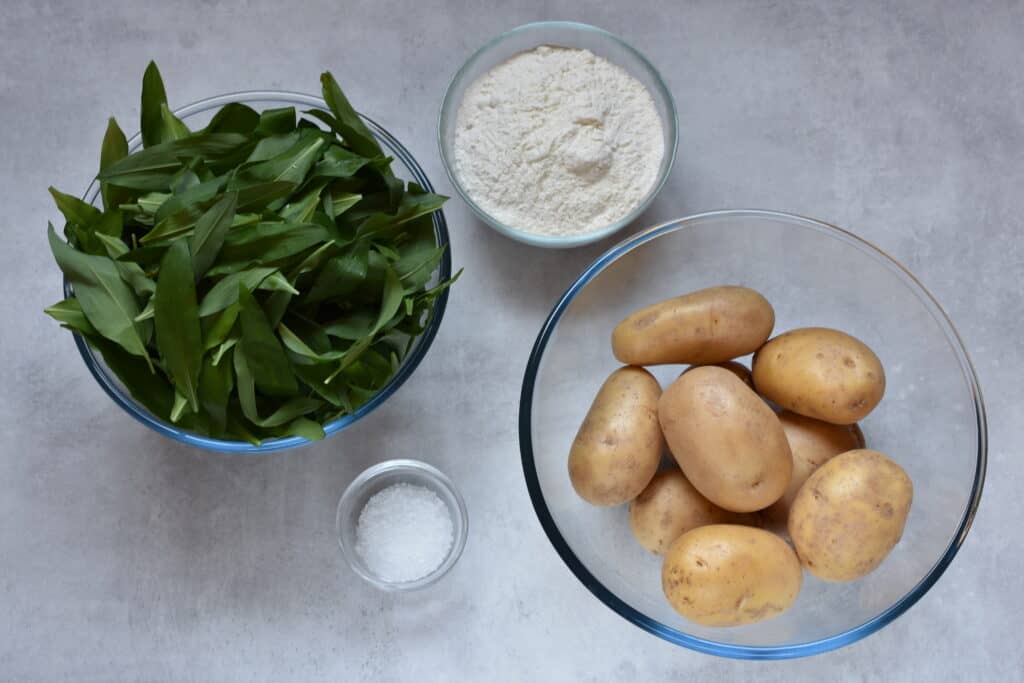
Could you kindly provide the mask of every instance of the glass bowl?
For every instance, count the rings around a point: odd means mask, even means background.
[[[539,333],[525,374],[520,403],[520,446],[526,482],[539,520],[558,553],[581,582],[609,607],[634,624],[666,640],[698,651],[736,658],[782,659],[815,654],[844,646],[882,628],[920,599],[943,573],[963,543],[980,501],[987,459],[985,410],[976,376],[957,332],[936,301],[908,271],[880,250],[847,231],[815,220],[769,211],[739,210],[700,214],[648,229],[607,251],[578,277],[553,309]],[[904,467],[914,482],[914,500],[902,540],[876,571],[856,582],[830,585],[807,574],[796,604],[785,614],[756,624],[730,628],[709,628],[690,623],[673,610],[661,592],[661,562],[632,539],[625,507],[591,507],[574,493],[567,474],[567,455],[576,431],[601,383],[618,365],[610,350],[610,334],[615,324],[635,309],[681,293],[721,284],[747,285],[763,293],[776,309],[776,333],[801,326],[825,326],[844,330],[868,343],[886,366],[887,388],[881,404],[861,423],[868,445],[889,455]],[[678,375],[679,366],[651,368],[664,387]]]
[[[468,535],[468,517],[464,500],[450,479],[436,468],[424,462],[408,459],[397,459],[380,463],[365,470],[348,486],[339,500],[336,516],[336,528],[340,547],[344,556],[353,570],[366,581],[385,591],[407,591],[419,589],[436,583],[452,568],[462,554]],[[446,505],[453,524],[453,542],[444,561],[433,571],[417,580],[404,582],[388,581],[374,574],[356,550],[356,531],[359,516],[369,498],[384,488],[399,483],[405,483],[424,487],[436,493]]]
[[[266,440],[257,446],[250,443],[209,438],[180,428],[156,417],[131,397],[116,376],[80,336],[74,335],[76,345],[92,375],[112,400],[134,418],[155,431],[178,441],[209,450],[239,453],[262,453],[293,448],[311,443],[302,437],[286,437]],[[294,106],[298,113],[310,109],[328,110],[323,98],[304,94],[280,91],[244,91],[207,98],[178,109],[174,113],[193,130],[206,125],[214,113],[225,105],[235,102],[245,104],[259,111],[271,107]],[[422,360],[437,333],[447,304],[448,293],[445,289],[435,301],[427,328],[416,340],[392,378],[378,393],[352,413],[322,426],[327,436],[342,431],[380,406],[407,380]],[[385,151],[394,158],[392,167],[398,177],[416,182],[430,192],[435,190],[423,170],[405,147],[379,124],[360,114]],[[438,210],[432,216],[437,245],[445,247],[450,246],[445,216]],[[450,249],[446,249],[438,269],[427,288],[451,277]],[[84,195],[85,201],[96,205],[99,199],[99,183],[94,181]],[[137,134],[127,141],[131,152],[141,147],[141,134]],[[73,292],[65,279],[64,287],[65,297]]]
[[[553,21],[532,23],[520,26],[496,37],[475,52],[453,77],[444,96],[439,117],[438,142],[443,164],[453,185],[461,197],[484,222],[508,237],[531,245],[552,248],[564,248],[580,246],[601,240],[629,225],[647,208],[667,180],[675,159],[678,135],[678,120],[672,96],[657,70],[642,54],[618,37],[600,28],[576,22]],[[643,84],[652,95],[663,126],[664,152],[656,181],[647,195],[633,211],[619,220],[599,230],[575,236],[548,236],[522,231],[495,218],[474,201],[460,181],[453,154],[454,135],[457,113],[466,91],[479,77],[498,64],[521,52],[529,50],[542,45],[587,49],[624,69]]]

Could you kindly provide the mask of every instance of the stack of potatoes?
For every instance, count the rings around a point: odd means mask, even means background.
[[[857,423],[878,405],[886,387],[880,359],[864,343],[841,331],[823,328],[799,328],[770,339],[775,320],[774,309],[760,293],[744,287],[726,286],[702,290],[654,304],[627,317],[613,330],[613,355],[626,366],[614,371],[601,387],[571,447],[568,466],[572,487],[590,504],[606,506],[630,503],[630,525],[641,546],[664,557],[662,584],[667,599],[680,614],[705,626],[732,626],[751,623],[782,613],[793,604],[802,584],[802,567],[827,582],[857,580],[877,567],[901,538],[912,497],[912,483],[902,468],[880,452],[868,449]],[[664,391],[644,366],[662,364],[691,365]],[[659,469],[666,444],[678,467]],[[732,359],[755,353],[751,371]]]

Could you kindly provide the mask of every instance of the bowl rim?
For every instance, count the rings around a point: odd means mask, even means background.
[[[112,400],[135,419],[156,432],[178,441],[207,450],[232,453],[259,454],[295,448],[317,443],[297,436],[268,439],[257,445],[246,442],[225,440],[202,436],[159,420],[118,387],[102,368],[96,354],[80,335],[74,334],[75,343],[86,365],[97,382]],[[437,334],[447,305],[449,292],[446,288],[435,300],[427,327],[390,380],[369,400],[352,413],[340,417],[324,425],[325,438],[349,427],[381,405],[400,388],[422,361]],[[184,117],[205,112],[233,102],[269,102],[328,109],[326,102],[321,97],[297,92],[270,89],[237,91],[204,98],[174,110],[175,116]],[[358,114],[375,136],[384,143],[387,152],[400,160],[409,170],[414,180],[430,193],[436,191],[425,172],[405,146],[384,128],[366,115]],[[451,244],[443,209],[431,214],[438,245],[445,248],[438,268],[440,280],[451,278]],[[99,193],[99,181],[94,178],[83,195],[83,200],[92,205]],[[141,143],[141,130],[128,139],[129,150],[136,150]],[[63,278],[65,298],[71,294],[70,282]]]
[[[430,586],[442,579],[460,559],[468,539],[469,527],[468,511],[463,496],[449,476],[433,465],[420,460],[401,458],[379,462],[365,469],[351,481],[340,496],[335,512],[335,531],[338,545],[350,568],[361,578],[371,585],[388,592],[401,592],[414,591]],[[346,545],[342,531],[342,515],[344,506],[375,478],[394,472],[409,472],[429,480],[449,493],[455,502],[456,511],[461,522],[445,560],[427,575],[411,581],[393,582],[384,580],[362,568],[352,555],[357,550]],[[453,519],[453,532],[456,527]]]
[[[663,188],[672,172],[677,154],[679,134],[678,114],[674,98],[658,69],[638,50],[622,38],[600,27],[573,21],[540,21],[520,25],[493,37],[476,50],[454,74],[447,85],[438,114],[437,142],[443,167],[451,183],[461,198],[485,224],[511,239],[533,246],[548,248],[572,248],[594,243],[620,231],[635,221],[650,205]],[[445,148],[444,122],[448,113],[455,116],[453,97],[455,87],[463,81],[471,67],[484,58],[490,51],[509,38],[542,28],[557,28],[598,35],[619,45],[636,57],[639,63],[652,75],[656,90],[664,97],[670,115],[662,124],[668,128],[666,149],[667,161],[663,161],[664,169],[645,197],[629,214],[599,230],[578,235],[563,237],[536,234],[517,229],[495,218],[475,202],[461,184],[454,169],[454,160],[449,158]]]
[[[577,578],[599,599],[621,616],[641,628],[663,639],[699,652],[738,659],[788,659],[823,653],[853,643],[877,631],[897,618],[919,600],[939,578],[952,561],[965,539],[977,512],[987,467],[987,428],[985,407],[977,375],[961,339],[948,316],[936,300],[914,275],[888,254],[855,234],[823,221],[785,212],[753,209],[736,209],[703,212],[656,225],[628,238],[606,251],[581,273],[560,298],[540,329],[526,368],[520,399],[519,434],[522,464],[529,496],[541,525],[558,554]],[[537,374],[548,341],[569,304],[594,277],[625,253],[664,234],[685,228],[690,222],[711,217],[758,217],[795,222],[842,240],[892,268],[909,285],[939,324],[956,355],[973,398],[978,432],[977,461],[971,493],[963,516],[948,546],[928,572],[910,591],[888,608],[862,624],[836,635],[795,645],[761,647],[729,644],[693,636],[648,617],[619,598],[602,584],[575,555],[561,534],[545,503],[534,461],[531,427],[533,391]]]

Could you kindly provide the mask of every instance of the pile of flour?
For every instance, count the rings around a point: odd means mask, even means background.
[[[455,173],[469,195],[486,212],[515,229],[545,235],[568,236],[596,231],[625,216],[640,204],[655,183],[664,152],[662,124],[651,95],[641,83],[621,68],[587,50],[542,46],[515,56],[489,70],[469,87],[457,114],[454,142]]]

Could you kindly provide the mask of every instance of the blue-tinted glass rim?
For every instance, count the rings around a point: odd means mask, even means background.
[[[525,372],[520,401],[519,434],[522,463],[528,491],[537,516],[552,545],[569,568],[592,593],[621,616],[641,628],[667,641],[704,653],[738,659],[789,659],[824,653],[855,642],[877,631],[897,618],[918,601],[935,583],[950,564],[966,538],[980,502],[987,466],[987,427],[985,406],[977,376],[963,343],[948,316],[935,299],[913,275],[892,257],[865,240],[839,227],[813,219],[782,212],[748,209],[705,212],[652,227],[625,240],[602,254],[570,285],[546,319],[536,339]],[[914,292],[940,326],[956,356],[973,399],[978,433],[977,460],[971,493],[963,517],[946,549],[929,571],[908,593],[886,610],[860,625],[837,635],[796,645],[761,647],[729,644],[693,636],[652,619],[620,599],[600,582],[575,555],[561,534],[545,503],[534,461],[532,438],[532,401],[536,378],[545,349],[563,314],[582,289],[609,265],[628,252],[663,235],[685,227],[692,222],[711,217],[766,218],[786,221],[839,239],[887,266]]]
[[[215,439],[198,435],[159,420],[118,387],[101,368],[101,362],[81,336],[74,334],[75,343],[90,372],[110,398],[136,420],[157,432],[183,443],[213,451],[254,454],[297,448],[315,442],[299,437],[289,437],[267,440],[257,446],[250,443]],[[444,290],[436,299],[427,328],[417,340],[412,350],[386,385],[366,403],[352,413],[324,425],[325,434],[329,436],[345,429],[384,403],[410,376],[422,360],[438,331],[448,301],[448,290]],[[210,97],[175,110],[177,116],[182,117],[199,114],[232,102],[279,102],[283,104],[328,109],[324,99],[311,95],[285,91],[256,90],[238,92]],[[430,193],[435,189],[423,170],[406,148],[385,129],[367,116],[359,115],[385,148],[408,168],[414,180]],[[442,281],[451,277],[451,249],[446,220],[442,211],[438,210],[431,215],[438,245],[445,248],[439,267],[439,276]],[[84,200],[93,204],[100,190],[95,179],[84,193]],[[141,133],[136,133],[129,141],[129,149],[133,150],[141,144]],[[64,296],[72,294],[70,284],[64,280]]]

